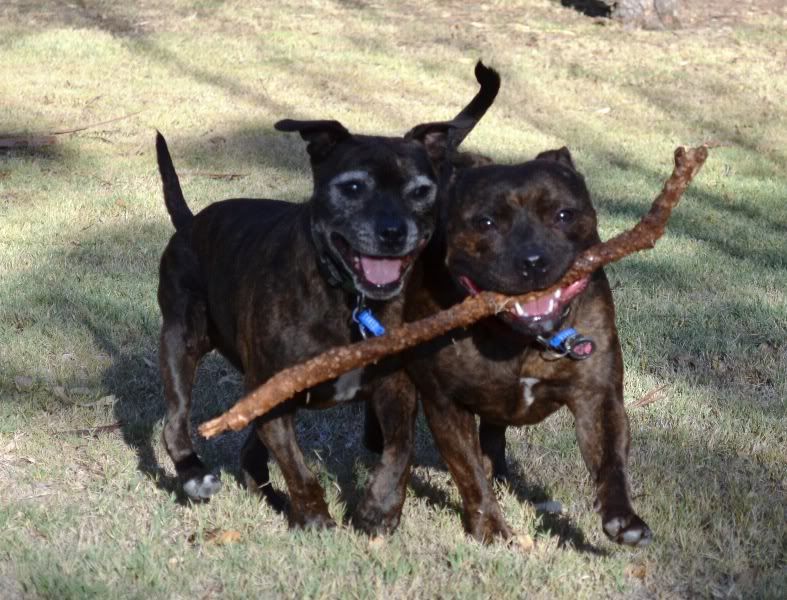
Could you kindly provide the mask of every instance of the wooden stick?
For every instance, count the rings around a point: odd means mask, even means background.
[[[230,429],[239,431],[254,419],[289,399],[299,392],[390,355],[434,338],[453,329],[466,327],[482,318],[500,313],[516,302],[525,303],[552,293],[590,275],[597,269],[637,251],[653,248],[656,242],[663,234],[667,221],[686,188],[704,163],[708,155],[708,146],[702,146],[687,150],[681,147],[676,150],[674,171],[653,203],[650,210],[635,227],[587,250],[578,257],[572,266],[557,284],[548,289],[515,297],[487,291],[467,298],[462,302],[430,317],[394,328],[388,334],[349,345],[331,349],[301,364],[284,370],[271,377],[266,383],[244,397],[226,413],[201,425],[198,431],[207,439]]]

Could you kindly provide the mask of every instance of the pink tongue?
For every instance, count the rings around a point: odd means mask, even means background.
[[[364,276],[371,283],[377,285],[385,285],[396,281],[400,278],[402,260],[393,258],[374,258],[366,256],[361,256],[360,261]]]

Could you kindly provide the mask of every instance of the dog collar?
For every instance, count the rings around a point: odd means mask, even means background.
[[[359,331],[362,337],[366,339],[370,334],[376,337],[384,335],[385,329],[383,325],[379,322],[370,309],[364,306],[364,296],[360,293],[357,298],[356,306],[352,313],[352,321],[358,325]]]
[[[550,354],[550,359],[553,360],[568,356],[570,358],[576,360],[584,360],[590,357],[595,351],[595,344],[593,340],[582,335],[573,328],[567,328],[555,334],[548,338],[542,336],[538,336],[538,340]]]

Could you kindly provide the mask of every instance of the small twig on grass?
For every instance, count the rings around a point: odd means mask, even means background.
[[[186,170],[181,172],[182,175],[187,175],[197,177],[206,177],[212,179],[224,179],[231,180],[244,178],[250,175],[247,173],[220,173],[212,172],[190,171]]]
[[[94,437],[98,437],[100,434],[114,431],[119,429],[123,424],[119,421],[114,423],[90,428],[59,431],[53,432],[53,434],[58,436],[63,435],[87,436]]]
[[[38,148],[53,145],[57,143],[57,136],[62,135],[71,134],[129,118],[141,113],[141,110],[135,112],[103,121],[89,124],[73,128],[41,133],[34,133],[26,135],[16,134],[0,134],[0,148]]]
[[[243,398],[226,413],[201,425],[198,431],[208,439],[229,429],[238,431],[254,419],[287,400],[299,392],[390,355],[434,338],[453,329],[465,327],[483,318],[500,313],[515,302],[526,303],[554,292],[584,278],[605,265],[618,260],[636,251],[653,248],[656,242],[663,234],[667,221],[686,188],[704,163],[708,155],[708,146],[687,149],[680,147],[674,153],[675,166],[672,174],[653,203],[650,210],[633,228],[587,250],[579,256],[560,281],[548,289],[512,298],[495,292],[482,292],[428,318],[392,329],[387,335],[332,349],[305,362],[277,373],[264,384]]]
[[[97,127],[103,125],[123,120],[139,114],[143,111],[139,110],[125,115],[113,118],[103,121],[74,128],[51,132],[50,135],[62,135],[74,133]]]
[[[657,401],[663,396],[663,391],[667,386],[667,384],[663,384],[650,390],[639,399],[628,405],[635,408],[644,407]]]

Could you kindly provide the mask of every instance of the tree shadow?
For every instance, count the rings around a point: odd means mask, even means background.
[[[611,14],[611,4],[600,0],[561,0],[561,5],[565,7],[571,8],[589,17],[596,18],[608,18]]]

